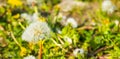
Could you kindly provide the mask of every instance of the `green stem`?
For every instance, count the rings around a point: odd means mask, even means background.
[[[18,23],[21,27],[24,31],[25,29],[25,27],[20,23],[22,22],[18,22]]]
[[[18,42],[15,37],[12,31],[11,32],[11,36],[12,38],[19,47],[22,47]]]

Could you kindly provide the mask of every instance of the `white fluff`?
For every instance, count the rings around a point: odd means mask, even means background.
[[[83,54],[84,52],[84,50],[82,49],[77,48],[73,51],[73,55],[77,57],[77,54]]]
[[[21,16],[23,18],[29,23],[31,23],[39,20],[39,18],[38,13],[33,13],[33,15],[30,15],[26,13],[22,13]]]
[[[112,0],[104,0],[102,3],[102,11],[106,12],[110,14],[114,12],[116,8],[116,6],[110,1]]]
[[[76,28],[78,25],[74,18],[68,18],[66,24],[65,25],[71,24],[73,28]]]
[[[72,44],[72,39],[70,37],[66,36],[65,35],[64,40],[65,40],[69,43]]]
[[[119,25],[119,21],[117,20],[114,21],[114,22],[116,25],[117,27]]]
[[[47,24],[48,23],[44,22],[36,21],[38,22],[34,22],[29,25],[23,33],[22,35],[22,39],[28,42],[36,42],[40,40],[46,38],[44,37],[49,37],[50,35],[50,29]]]
[[[31,55],[27,56],[22,59],[36,59],[35,56]]]
[[[62,32],[59,28],[55,29],[57,30],[57,33],[61,34]]]

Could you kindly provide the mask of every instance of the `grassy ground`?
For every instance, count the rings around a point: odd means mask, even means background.
[[[119,8],[120,1],[116,0],[112,0],[113,4],[117,7],[115,11],[111,13],[106,12],[102,11],[102,2],[101,0],[95,1],[97,0],[76,0],[78,1],[72,0],[26,0],[5,0],[0,3],[0,59],[22,59],[28,56],[32,55],[37,59],[87,59],[120,59],[120,32],[120,22],[119,24],[120,18],[120,6]],[[67,23],[69,19],[74,19],[73,23]],[[27,34],[25,32],[26,30]],[[41,23],[38,22],[40,21]],[[25,33],[24,35],[22,34]]]

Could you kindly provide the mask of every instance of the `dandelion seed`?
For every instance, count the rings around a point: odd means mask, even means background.
[[[113,13],[115,11],[116,7],[111,1],[112,0],[104,0],[102,3],[102,11],[107,12],[109,14]]]
[[[73,55],[76,56],[78,55],[76,54],[83,54],[84,52],[84,50],[82,49],[77,48],[73,51]]]
[[[44,39],[46,37],[50,37],[50,29],[47,24],[48,23],[44,22],[36,21],[38,22],[34,22],[29,25],[23,33],[22,35],[22,39],[28,42],[35,42],[35,43],[39,41],[40,39]]]
[[[66,24],[66,25],[71,24],[73,28],[76,28],[78,25],[74,18],[68,18]]]
[[[22,59],[36,59],[35,56],[31,55],[27,56]]]

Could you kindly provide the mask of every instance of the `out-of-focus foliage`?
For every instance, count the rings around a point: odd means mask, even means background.
[[[29,58],[36,59],[65,59],[114,59],[119,59],[120,57],[120,29],[120,5],[119,7],[120,2],[119,0],[105,1],[104,5],[102,0],[51,0],[0,0],[0,59],[31,59]],[[102,9],[103,6],[107,8],[106,9]]]

